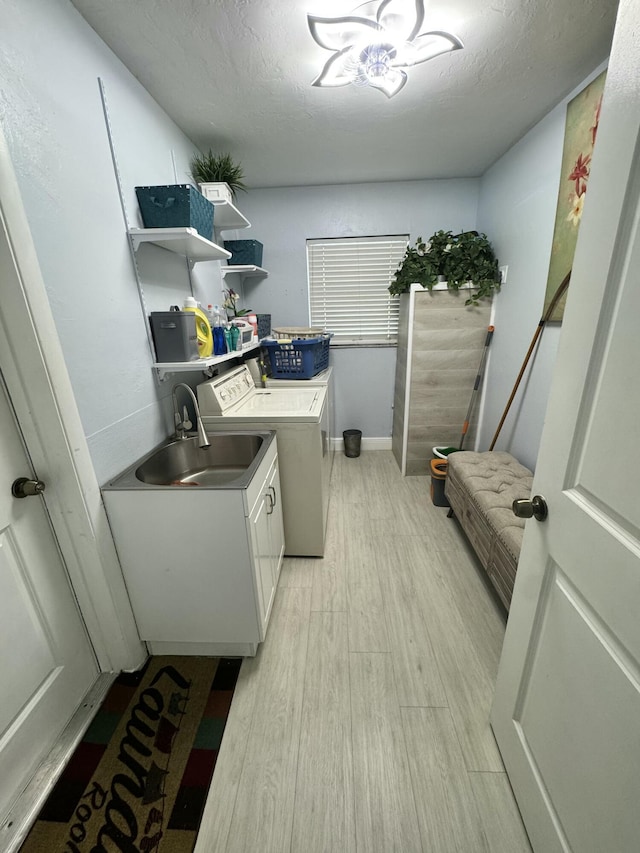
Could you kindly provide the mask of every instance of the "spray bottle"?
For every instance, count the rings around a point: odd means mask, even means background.
[[[214,344],[214,355],[222,355],[227,352],[227,348],[225,339],[223,315],[218,305],[212,307],[212,317]]]

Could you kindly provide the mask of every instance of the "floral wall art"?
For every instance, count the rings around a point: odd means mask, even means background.
[[[568,104],[567,111],[559,193],[556,214],[553,242],[545,298],[544,310],[545,315],[557,289],[571,270],[589,177],[593,152],[599,120],[606,74],[605,70]],[[566,297],[565,292],[549,319],[553,321],[562,321]]]

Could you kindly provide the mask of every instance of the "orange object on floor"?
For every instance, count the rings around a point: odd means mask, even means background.
[[[449,502],[446,497],[444,490],[444,486],[447,473],[448,461],[437,458],[430,460],[431,476],[431,486],[430,493],[433,504],[437,506],[448,507],[450,506]]]

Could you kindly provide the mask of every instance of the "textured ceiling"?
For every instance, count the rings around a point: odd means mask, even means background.
[[[608,56],[618,3],[612,0],[426,0],[425,30],[447,29],[462,39],[465,48],[409,69],[407,86],[391,100],[372,88],[317,88],[310,85],[330,55],[313,41],[307,28],[306,13],[332,17],[349,13],[358,2],[329,0],[71,0],[86,20],[199,148],[230,152],[242,163],[248,187],[287,186],[479,176]]]

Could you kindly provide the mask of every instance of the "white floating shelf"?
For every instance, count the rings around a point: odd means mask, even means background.
[[[236,273],[242,275],[243,277],[256,276],[260,276],[265,277],[269,275],[266,269],[253,265],[228,265],[221,267],[221,272],[223,277],[227,275]]]
[[[144,229],[134,228],[128,229],[135,252],[142,243],[151,243],[167,250],[184,256],[194,262],[227,259],[231,257],[231,253],[203,237],[193,228],[185,227],[181,228],[158,228]]]
[[[217,356],[213,356],[188,362],[166,363],[154,363],[153,366],[158,372],[158,377],[161,381],[169,374],[193,371],[204,371],[210,367],[223,363],[235,358],[242,356],[244,353],[258,349],[260,345],[259,341],[244,346],[242,350],[237,350]]]
[[[215,207],[214,214],[214,227],[221,230],[243,229],[251,226],[251,224],[246,218],[232,203],[225,200],[211,200]]]

